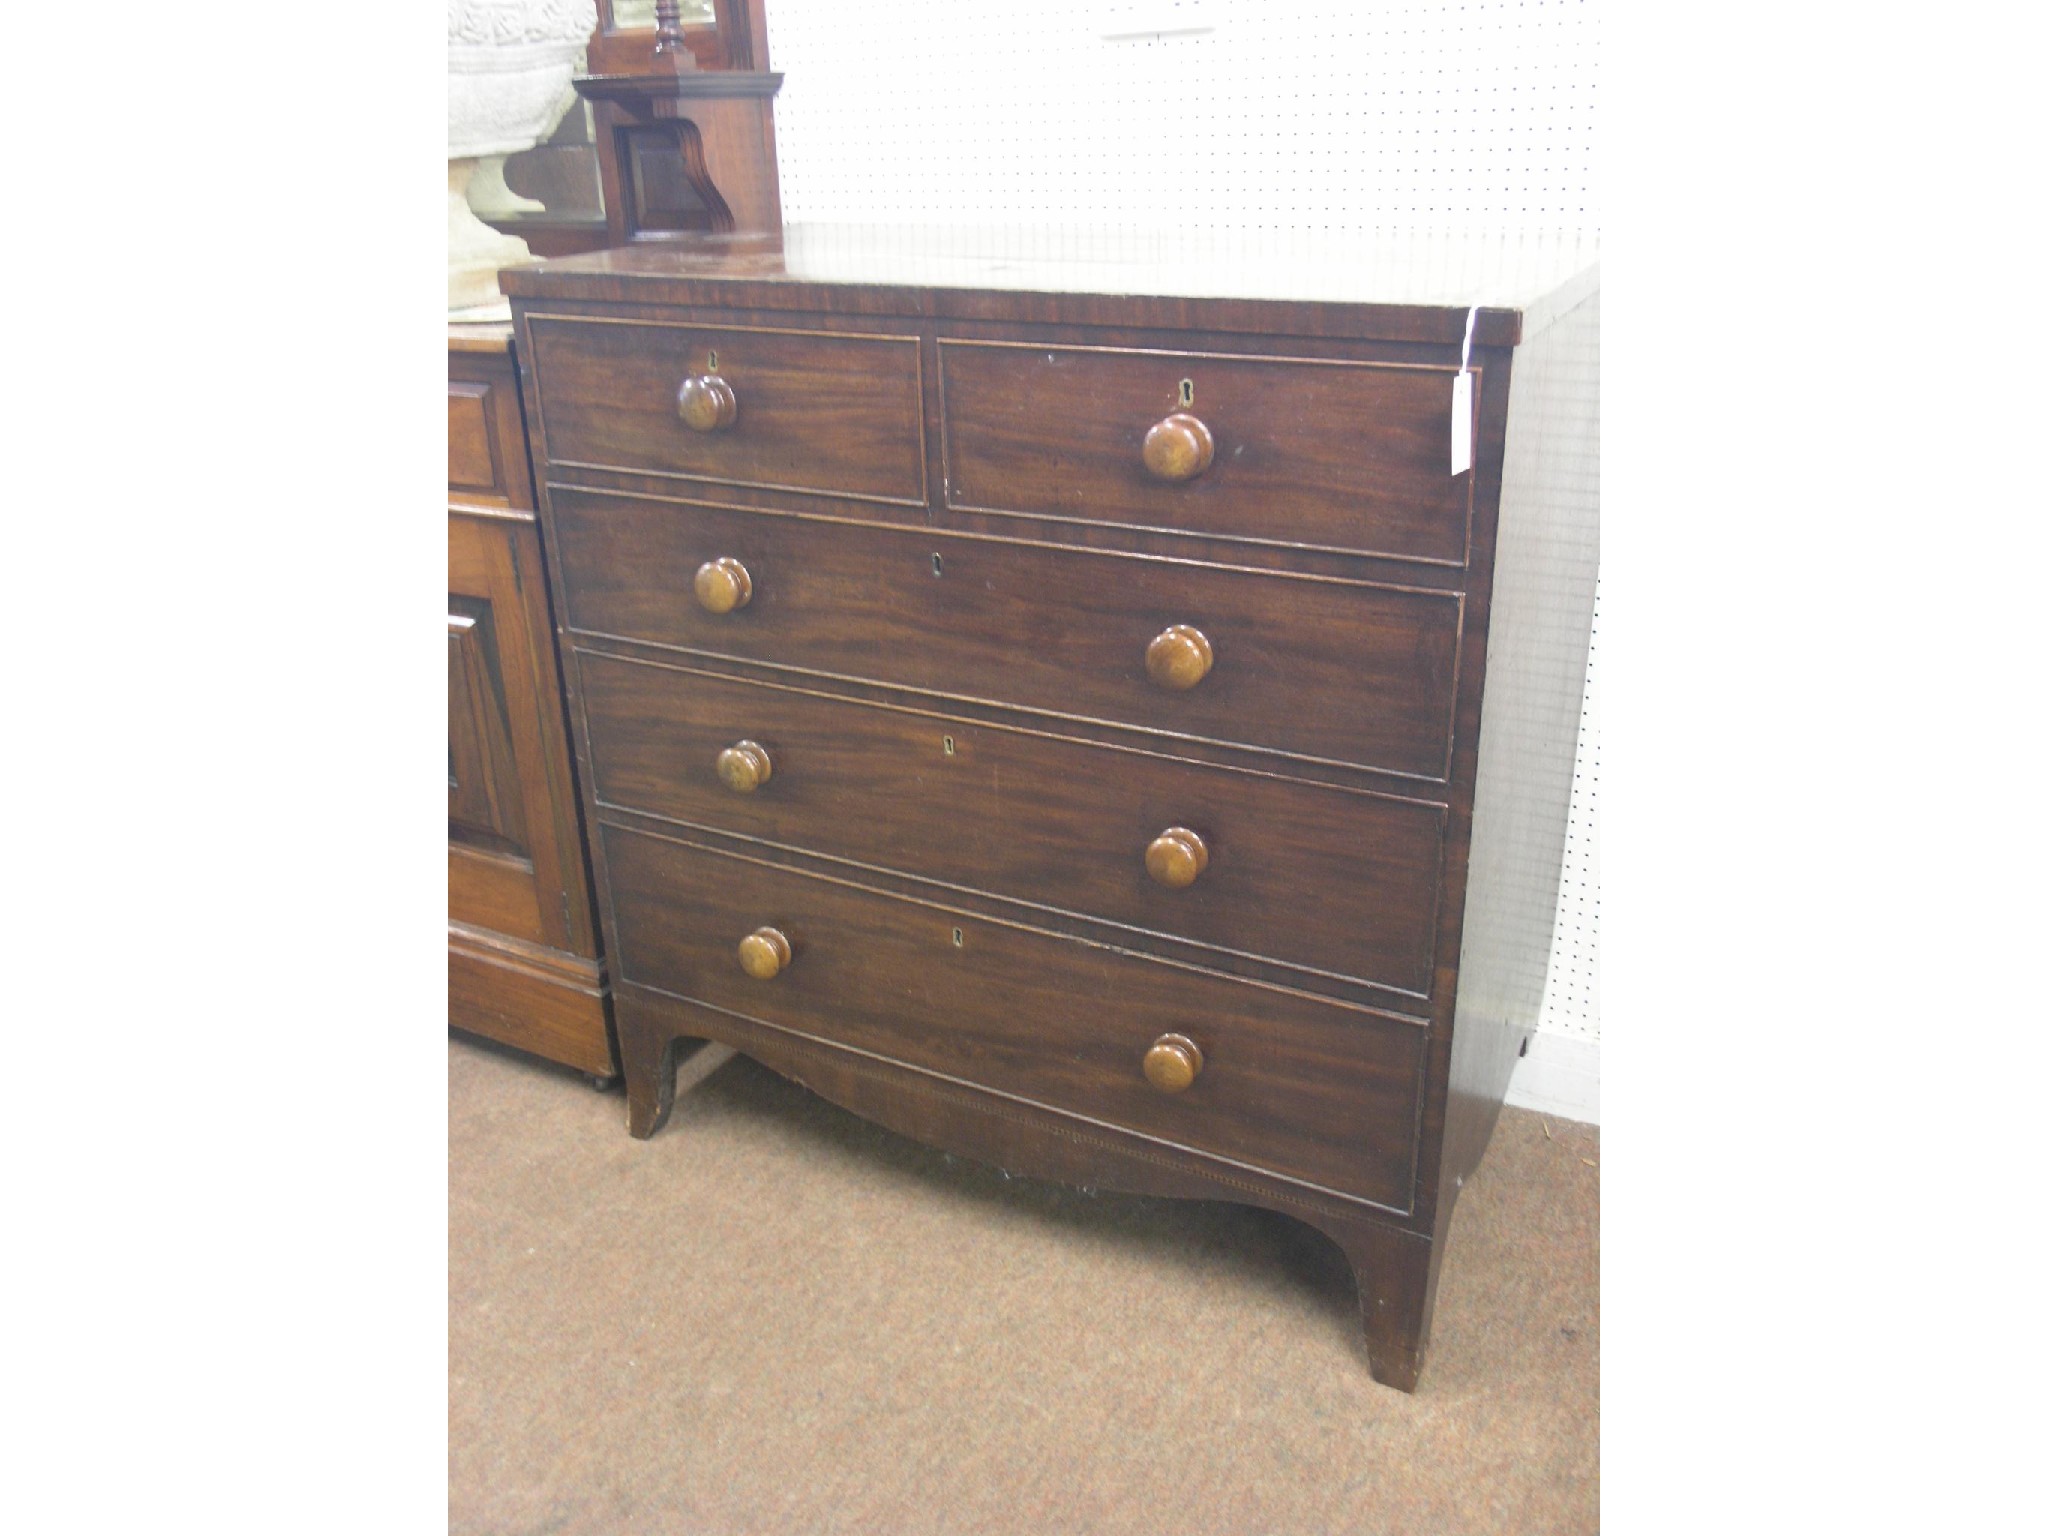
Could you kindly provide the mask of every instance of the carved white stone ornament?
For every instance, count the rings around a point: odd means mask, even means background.
[[[498,269],[533,259],[524,241],[492,230],[474,215],[466,194],[480,160],[531,148],[555,129],[574,94],[570,84],[594,24],[594,0],[448,0],[449,303],[451,311],[506,310],[495,279]]]

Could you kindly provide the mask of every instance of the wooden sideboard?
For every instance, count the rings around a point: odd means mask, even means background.
[[[583,829],[569,761],[560,683],[535,516],[526,433],[509,324],[449,326],[449,1023],[608,1079],[616,1074],[608,984],[597,941]]]
[[[1480,1158],[1540,1000],[1562,852],[1597,553],[1596,403],[1585,361],[1597,333],[1597,268],[1573,247],[1385,245],[1313,259],[1148,251],[1106,235],[1068,241],[792,228],[782,240],[723,238],[603,253],[509,274],[606,939],[633,1135],[650,1136],[669,1114],[679,1044],[716,1040],[908,1135],[1021,1172],[1138,1192],[1241,1200],[1298,1216],[1338,1241],[1355,1266],[1373,1375],[1414,1388],[1455,1195]],[[1468,371],[1472,468],[1453,473],[1453,403]]]

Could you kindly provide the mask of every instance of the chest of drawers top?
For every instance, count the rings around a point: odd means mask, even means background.
[[[656,242],[508,273],[601,906],[619,983],[618,1032],[636,1135],[660,1125],[675,1041],[720,1039],[909,1134],[1033,1173],[1156,1192],[1254,1200],[1322,1225],[1360,1268],[1375,1372],[1412,1385],[1449,1201],[1478,1157],[1539,994],[1562,843],[1597,535],[1585,486],[1592,415],[1559,392],[1598,315],[1592,251],[1570,240],[1451,237],[1295,248],[1080,232],[906,231],[794,226],[782,235]],[[1541,484],[1561,464],[1579,485]]]

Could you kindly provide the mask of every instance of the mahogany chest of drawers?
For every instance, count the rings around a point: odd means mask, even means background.
[[[907,1135],[1025,1173],[1146,1193],[1244,1200],[1308,1220],[1343,1246],[1359,1278],[1369,1366],[1380,1381],[1414,1387],[1453,1200],[1480,1157],[1540,999],[1559,874],[1597,554],[1596,268],[1571,250],[1379,248],[1363,261],[1141,265],[1111,241],[1066,259],[800,227],[780,241],[728,237],[622,250],[508,274],[605,936],[633,1134],[651,1136],[669,1113],[679,1044],[720,1041]],[[1454,400],[1469,399],[1469,468],[1454,467]]]

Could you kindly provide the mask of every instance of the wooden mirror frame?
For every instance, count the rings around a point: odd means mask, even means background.
[[[781,234],[781,221],[772,104],[783,77],[767,70],[765,0],[713,0],[713,27],[682,28],[675,0],[657,0],[658,28],[614,30],[612,0],[599,0],[598,20],[588,50],[589,72],[574,84],[591,105],[610,245],[678,239],[702,233]],[[655,153],[666,155],[701,206],[702,216],[687,227],[649,224],[635,196]]]
[[[714,23],[710,26],[675,26],[683,51],[663,47],[659,18],[664,10],[674,15],[673,4],[657,3],[657,28],[619,28],[615,23],[612,0],[596,0],[597,22],[588,49],[588,73],[593,76],[687,72],[692,69],[753,71],[766,68],[765,0],[712,0]]]

